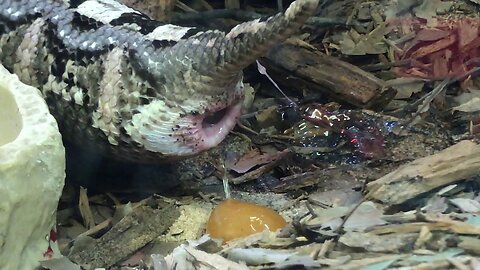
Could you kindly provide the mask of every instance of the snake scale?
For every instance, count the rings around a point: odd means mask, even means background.
[[[275,45],[297,31],[316,10],[319,0],[296,0],[286,11],[262,20],[249,21],[238,25],[227,33],[217,30],[201,31],[195,28],[172,25],[152,20],[142,13],[112,0],[0,0],[0,62],[11,72],[17,74],[22,82],[39,88],[58,124],[63,137],[79,145],[90,143],[119,159],[143,163],[149,163],[194,155],[219,144],[234,126],[241,112],[241,103],[243,95],[242,69],[252,63]]]

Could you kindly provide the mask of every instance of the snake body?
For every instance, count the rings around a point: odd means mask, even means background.
[[[111,0],[0,0],[0,63],[17,75],[25,83],[40,89],[65,138],[79,145],[87,143],[93,144],[119,159],[141,162],[152,162],[194,155],[219,144],[234,126],[240,114],[243,95],[242,69],[300,28],[307,18],[315,12],[319,0],[296,0],[286,11],[264,20],[257,20],[239,24],[227,33],[216,30],[205,31],[158,22],[133,9]]]

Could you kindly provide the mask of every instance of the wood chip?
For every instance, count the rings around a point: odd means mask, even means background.
[[[480,146],[474,142],[465,140],[458,143],[436,154],[415,160],[376,180],[367,184],[367,198],[379,201],[389,206],[400,204],[419,195],[432,190],[436,188],[450,184],[460,180],[467,179],[476,175],[480,169]]]
[[[89,199],[87,193],[87,189],[86,189],[82,187],[80,188],[79,197],[79,210],[83,220],[84,226],[89,229],[94,228],[95,224],[94,218],[89,204]]]
[[[168,229],[178,218],[180,214],[177,208],[173,206],[169,206],[162,209],[154,209],[147,206],[136,207],[133,212],[126,216],[104,235],[95,241],[94,245],[84,250],[69,256],[69,259],[83,266],[88,269],[92,269],[100,267],[109,267],[117,263],[144,246]]]

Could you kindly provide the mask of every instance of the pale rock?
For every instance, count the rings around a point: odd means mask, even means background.
[[[45,260],[44,255],[50,244],[54,245],[57,243],[49,243],[49,233],[54,226],[57,205],[64,185],[65,173],[65,153],[57,125],[38,89],[25,85],[18,80],[17,76],[9,73],[4,67],[0,65],[0,248],[0,269],[35,269],[39,264],[39,260]],[[53,246],[53,250],[59,250]]]

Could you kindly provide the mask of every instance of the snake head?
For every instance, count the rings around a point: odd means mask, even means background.
[[[144,73],[143,77],[155,89],[154,96],[149,103],[138,107],[126,128],[131,138],[149,151],[163,154],[165,156],[190,156],[218,145],[234,127],[241,112],[241,105],[243,97],[243,86],[241,70],[227,80],[216,80],[208,74],[203,73],[199,63],[192,51],[195,46],[190,46],[190,51],[183,53],[172,50],[160,52],[155,52],[144,61],[136,56],[130,58],[137,63],[134,67],[137,73]],[[158,59],[158,63],[151,60]]]
[[[190,156],[211,148],[220,143],[233,128],[241,113],[241,105],[244,94],[241,70],[266,53],[277,43],[282,41],[300,28],[303,24],[316,10],[319,0],[297,0],[286,11],[264,20],[256,20],[240,24],[227,33],[219,31],[200,32],[185,39],[178,40],[173,46],[159,48],[147,47],[141,50],[131,50],[130,56],[136,74],[146,80],[155,91],[149,103],[139,107],[126,126],[126,131],[135,142],[147,150],[167,156]]]

